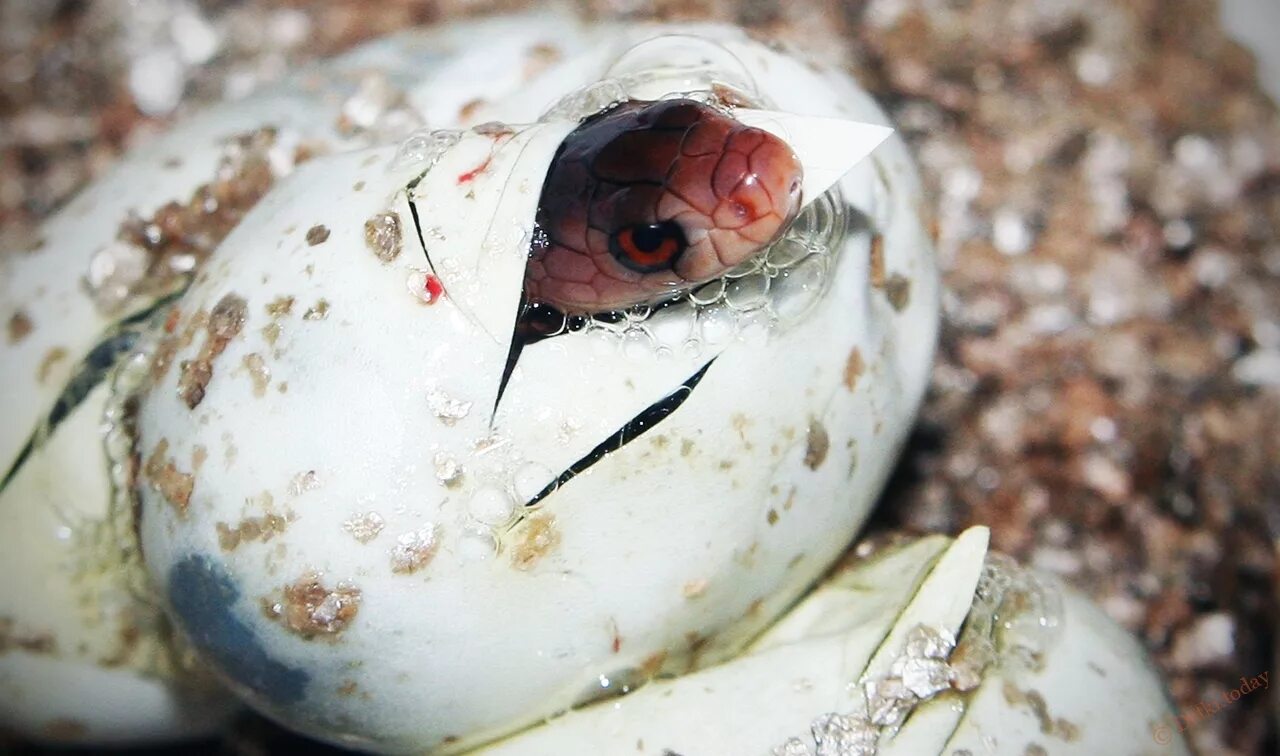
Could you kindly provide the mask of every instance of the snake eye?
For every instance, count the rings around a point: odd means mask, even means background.
[[[679,223],[669,220],[654,224],[641,224],[625,227],[613,233],[609,240],[609,251],[620,263],[631,270],[642,273],[650,273],[670,268],[688,245]]]

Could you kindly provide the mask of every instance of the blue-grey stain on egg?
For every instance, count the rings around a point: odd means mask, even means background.
[[[222,565],[203,555],[188,555],[175,564],[169,572],[169,603],[187,636],[200,652],[235,682],[248,688],[277,705],[293,704],[303,699],[310,676],[307,672],[284,664],[267,653],[254,629],[243,621],[235,609],[242,593]]]

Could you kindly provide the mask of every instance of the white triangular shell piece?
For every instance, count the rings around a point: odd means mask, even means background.
[[[739,109],[734,112],[735,118],[746,125],[759,128],[777,136],[788,144],[799,158],[804,170],[804,180],[802,206],[808,204],[824,193],[872,152],[893,133],[893,129],[880,125],[836,118],[809,116],[777,111],[750,109]]]

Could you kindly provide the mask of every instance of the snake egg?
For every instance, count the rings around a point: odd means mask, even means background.
[[[316,157],[282,180],[238,225],[175,306],[174,330],[158,343],[168,362],[138,403],[142,545],[151,576],[181,632],[250,705],[321,738],[377,750],[462,749],[660,675],[700,668],[732,656],[790,605],[841,551],[869,512],[923,391],[937,313],[935,272],[902,146],[895,141],[859,162],[884,135],[875,125],[884,118],[845,81],[825,76],[725,29],[709,29],[696,43],[729,50],[755,73],[751,106],[698,103],[620,124],[678,130],[684,151],[645,146],[672,163],[662,188],[636,194],[655,159],[591,146],[573,169],[564,153],[596,114],[545,109],[568,91],[600,89],[586,77],[632,32],[595,32],[579,54],[522,84],[520,98],[543,107],[506,106],[499,122],[450,132],[431,149],[378,147]],[[789,225],[756,237],[767,250],[675,284],[643,285],[669,240],[662,224],[679,222],[689,261],[700,237],[712,258],[740,242],[708,239],[696,188],[673,177],[698,168],[700,138],[723,166],[743,154],[731,187],[759,182],[751,213],[774,213]],[[629,103],[663,102],[689,94],[689,72],[659,70],[610,83]],[[401,251],[395,256],[370,251],[367,224],[398,217]],[[606,184],[587,200],[546,193],[556,169],[577,171],[569,186]],[[583,261],[552,258],[531,278],[539,232]],[[792,180],[799,197],[801,167],[806,205],[765,207]],[[584,266],[606,278],[552,293],[548,279],[574,280]],[[894,301],[874,277],[902,278],[911,294]],[[796,172],[769,183],[787,161],[782,146],[795,154]],[[666,189],[686,194],[678,204],[657,196]],[[841,115],[837,101],[863,108]]]
[[[873,101],[842,73],[816,68],[725,27],[576,26],[557,16],[500,19],[380,40],[279,87],[181,123],[49,222],[47,248],[20,263],[5,292],[37,325],[21,343],[6,345],[7,414],[5,512],[28,508],[31,527],[6,533],[3,553],[57,592],[6,589],[0,597],[19,638],[57,637],[55,660],[83,682],[102,672],[103,653],[69,653],[117,637],[118,629],[79,615],[77,606],[147,619],[128,626],[156,653],[123,670],[153,686],[158,702],[144,710],[159,737],[212,729],[232,706],[228,695],[193,685],[211,673],[248,705],[310,736],[375,751],[462,751],[652,679],[710,667],[742,652],[823,574],[863,523],[888,474],[924,391],[937,327],[938,280],[912,163]],[[339,118],[352,80],[374,66],[403,93],[396,118]],[[0,656],[0,680],[20,701],[53,689],[34,642]],[[61,523],[131,549],[51,544]],[[32,708],[3,710],[6,725],[35,732],[48,723]],[[549,66],[523,67],[518,56],[552,42],[562,54]],[[58,476],[78,455],[102,475],[83,480]],[[105,579],[72,581],[91,557]],[[216,233],[179,233],[194,221],[217,223]],[[98,445],[102,417],[115,432],[113,444]],[[82,514],[53,503],[94,501]],[[64,715],[82,722],[95,699]]]

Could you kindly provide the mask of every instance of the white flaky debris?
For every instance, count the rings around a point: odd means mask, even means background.
[[[434,455],[433,464],[437,481],[442,485],[448,486],[457,483],[462,475],[463,469],[454,456],[446,452],[439,452]]]
[[[433,557],[438,546],[438,529],[435,524],[429,523],[420,529],[402,534],[391,551],[391,567],[393,572],[401,574],[412,574],[428,564]]]
[[[343,527],[348,533],[360,543],[368,543],[378,536],[385,526],[385,519],[376,512],[366,512],[354,516],[344,522]]]
[[[859,717],[834,714],[827,714],[812,722],[811,731],[816,747],[816,756],[875,756],[879,729]]]
[[[881,731],[899,727],[915,706],[956,686],[954,682],[965,677],[967,670],[953,669],[948,660],[956,646],[954,635],[944,629],[918,625],[908,632],[903,651],[891,664],[884,677],[861,680],[863,699],[854,711],[847,713],[827,713],[812,721],[809,738],[793,737],[772,751],[773,756],[875,756]]]
[[[436,389],[428,392],[427,397],[428,408],[438,419],[446,425],[451,426],[468,415],[472,406],[472,402],[456,399],[451,397],[441,390]]]

